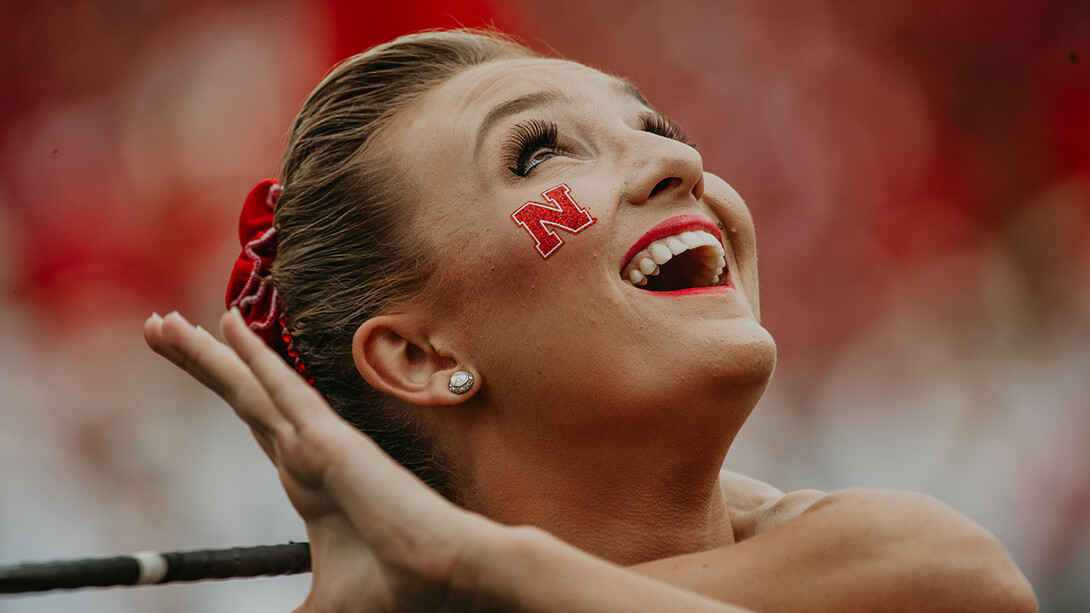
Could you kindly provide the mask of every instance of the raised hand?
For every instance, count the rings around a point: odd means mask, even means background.
[[[323,398],[247,327],[236,313],[227,313],[220,322],[226,345],[176,314],[148,318],[144,330],[148,344],[226,400],[251,429],[261,447],[276,466],[289,498],[307,524],[314,577],[309,595],[297,612],[469,611],[482,610],[583,613],[643,613],[668,610],[711,612],[744,610],[626,570],[567,545],[538,529],[510,529],[452,505],[391,459],[375,443],[337,416]]]
[[[374,442],[337,416],[322,397],[251,331],[236,313],[225,313],[220,325],[228,347],[203,329],[190,325],[182,316],[173,313],[162,318],[155,314],[145,322],[144,333],[149,345],[226,400],[251,429],[261,447],[276,466],[289,498],[305,521],[310,542],[314,577],[308,598],[299,611],[390,611],[462,609],[464,593],[454,587],[468,578],[459,575],[459,562],[474,543],[504,529],[449,503],[388,457]]]

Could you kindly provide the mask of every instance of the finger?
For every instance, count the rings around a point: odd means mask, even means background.
[[[398,497],[386,501],[385,509],[393,516],[402,516],[409,508],[434,508],[435,502],[443,500],[409,471],[394,461],[368,437],[337,416],[318,392],[247,327],[237,312],[231,311],[221,319],[221,326],[226,340],[250,368],[279,409],[294,425],[300,445],[285,450],[285,459],[281,466],[300,484],[308,483],[317,476],[343,509],[357,509],[357,515],[375,506],[375,492],[399,492]],[[302,497],[292,497],[300,511],[305,514]]]
[[[264,452],[275,463],[279,463],[274,440],[278,425],[290,428],[290,424],[280,416],[272,402],[249,370],[232,350],[200,326],[193,327],[180,313],[175,312],[168,315],[163,321],[163,342],[170,352],[179,356],[175,363],[184,369],[227,402],[239,418],[249,426],[254,437]]]
[[[236,311],[226,313],[220,321],[224,337],[265,388],[280,411],[291,421],[302,447],[293,446],[287,451],[283,465],[301,484],[320,474],[324,480],[334,474],[342,477],[325,483],[335,495],[345,500],[355,496],[363,503],[367,499],[358,492],[391,491],[391,483],[403,484],[406,479],[415,480],[410,473],[391,459],[371,439],[342,419],[332,410],[323,397],[278,355],[269,349],[265,342],[247,327]]]
[[[290,423],[280,413],[250,370],[232,350],[203,329],[194,327],[179,314],[172,313],[156,321],[154,315],[144,327],[152,347],[228,402],[242,420],[250,426],[262,447],[271,456],[271,438],[278,427],[290,427]]]
[[[144,336],[147,343],[152,350],[176,364],[185,358],[177,351],[164,340],[162,332],[163,318],[157,313],[153,313],[145,322],[143,330]]]
[[[185,352],[170,342],[163,333],[164,319],[155,312],[146,320],[144,327],[144,334],[146,342],[153,350],[188,372],[204,385],[222,397],[223,393],[217,388],[218,384],[213,378],[206,376],[206,373],[193,371],[195,364],[187,356]],[[275,448],[270,438],[270,433],[263,428],[256,428],[250,425],[253,436],[267,457],[276,462]],[[200,336],[210,335],[198,326],[192,329]],[[179,315],[181,322],[186,323],[184,319]]]
[[[221,329],[227,342],[243,361],[266,391],[281,413],[298,429],[324,419],[332,419],[336,416],[323,397],[247,326],[236,311],[232,309],[221,318]]]
[[[145,323],[144,331],[145,339],[152,349],[189,373],[207,387],[219,395],[223,396],[223,390],[218,387],[217,381],[207,373],[196,369],[196,365],[190,353],[194,348],[193,338],[187,338],[187,329],[199,333],[200,328],[193,328],[182,316],[175,314],[169,314],[166,320],[157,314],[153,314]],[[165,331],[168,327],[173,328],[170,334]],[[180,321],[181,329],[177,328]],[[173,322],[168,325],[167,321]]]

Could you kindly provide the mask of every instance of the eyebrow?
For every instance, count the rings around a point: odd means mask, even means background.
[[[551,104],[564,98],[559,92],[552,90],[544,90],[530,93],[502,103],[491,109],[482,121],[478,131],[475,149],[475,156],[479,151],[481,146],[488,132],[492,129],[503,119],[530,109]]]
[[[475,156],[479,154],[480,149],[487,134],[503,119],[530,109],[548,105],[564,99],[564,95],[554,90],[543,90],[526,94],[500,104],[489,111],[482,121],[478,131],[474,152]],[[641,104],[654,111],[654,107],[650,105],[636,86],[627,80],[618,78],[614,83],[614,89],[623,96],[633,98]]]
[[[646,100],[638,88],[632,83],[625,79],[617,78],[614,86],[616,91],[622,95],[634,98],[641,104],[645,106],[650,110],[655,111],[654,107]]]

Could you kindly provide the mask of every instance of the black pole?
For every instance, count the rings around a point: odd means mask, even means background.
[[[0,594],[7,594],[96,587],[144,585],[304,573],[311,571],[309,543],[290,543],[279,545],[160,553],[146,552],[131,555],[38,563],[25,563],[0,568]]]

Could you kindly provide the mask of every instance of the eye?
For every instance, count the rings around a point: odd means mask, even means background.
[[[512,131],[504,146],[505,164],[512,173],[520,177],[527,177],[534,167],[559,153],[558,140],[558,130],[556,125],[550,122],[535,119],[516,125]]]
[[[663,137],[672,139],[696,148],[696,145],[691,140],[688,134],[680,124],[674,120],[653,112],[644,112],[639,115],[640,123],[643,130]]]

